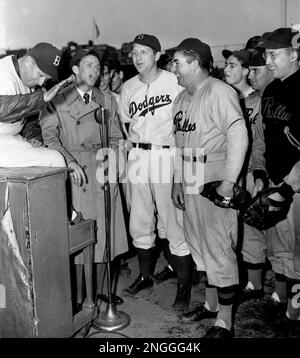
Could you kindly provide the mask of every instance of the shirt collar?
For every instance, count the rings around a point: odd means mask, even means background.
[[[88,91],[89,92],[84,92],[76,86],[76,88],[78,92],[84,101],[83,95],[84,96],[85,93],[88,93],[90,97],[89,96],[91,102],[92,94],[92,90]]]

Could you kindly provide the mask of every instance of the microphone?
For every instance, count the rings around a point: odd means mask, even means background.
[[[100,125],[100,137],[102,141],[102,145],[106,147],[107,145],[108,147],[110,142],[109,137],[109,111],[100,105],[99,104],[99,108],[95,111],[95,118],[96,122]]]

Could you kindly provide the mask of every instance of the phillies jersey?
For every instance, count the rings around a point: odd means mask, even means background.
[[[283,81],[276,79],[267,86],[262,97],[262,109],[261,111],[265,128],[264,133],[266,149],[265,155],[267,171],[272,181],[276,184],[280,183],[283,179],[291,170],[300,157],[300,126],[299,122],[300,114],[299,104],[300,82],[300,69]]]
[[[195,149],[204,148],[204,154],[215,153],[223,153],[227,151],[227,142],[226,137],[228,128],[236,121],[244,117],[241,109],[236,91],[222,81],[212,77],[208,77],[201,85],[192,97],[186,89],[180,93],[174,102],[173,109],[174,130],[176,135],[176,142],[178,147]]]

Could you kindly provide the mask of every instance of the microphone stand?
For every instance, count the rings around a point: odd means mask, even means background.
[[[109,123],[108,116],[105,116],[105,111],[103,107],[101,107],[95,112],[96,121],[99,123],[100,137],[102,143],[102,147],[104,151],[104,162],[108,162],[104,172],[104,184],[102,188],[104,191],[105,215],[106,252],[107,276],[108,298],[107,308],[105,312],[100,312],[98,317],[94,320],[93,325],[96,329],[107,331],[117,331],[127,327],[130,323],[130,316],[124,312],[120,311],[118,312],[112,300],[111,266],[111,197],[109,180],[108,176],[109,168],[109,163],[108,161],[109,157],[108,153],[110,144],[109,135]]]

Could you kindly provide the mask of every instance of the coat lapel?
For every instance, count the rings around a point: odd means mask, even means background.
[[[77,87],[73,86],[72,87],[66,94],[66,101],[70,109],[70,116],[77,120],[78,119],[92,112],[95,112],[99,107],[99,105],[104,106],[104,98],[101,98],[101,96],[97,95],[93,89],[92,95],[92,99],[90,103],[86,105],[83,100],[76,88]]]

